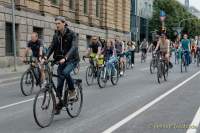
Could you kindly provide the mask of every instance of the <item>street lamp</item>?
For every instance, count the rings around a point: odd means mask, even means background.
[[[15,27],[15,0],[12,0],[12,29],[13,41],[14,55],[14,71],[18,70],[16,68],[16,40]]]

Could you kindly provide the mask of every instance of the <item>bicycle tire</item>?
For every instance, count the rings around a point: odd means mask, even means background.
[[[42,128],[49,127],[47,126],[51,125],[52,122],[54,117],[55,109],[56,101],[54,93],[51,91],[47,90],[47,88],[40,90],[36,95],[34,100],[33,107],[33,111],[34,119],[37,125]],[[46,102],[47,101],[48,101],[48,105],[50,101],[48,100],[50,99],[46,100],[47,98],[47,93],[49,93],[49,97],[53,98],[52,99],[53,106],[51,112],[50,117],[47,123],[45,124],[40,121],[40,118],[42,118],[38,116],[37,109],[37,102],[40,98],[41,99],[40,93],[41,94],[45,95],[44,96],[44,100],[43,98],[42,104],[45,104]],[[42,110],[43,110],[43,107],[42,106],[45,106],[43,105],[41,106]],[[49,108],[48,106],[47,108]],[[42,116],[44,116],[43,114]]]
[[[24,72],[22,76],[20,81],[20,85],[21,91],[24,96],[28,96],[32,94],[34,86],[34,77],[32,72],[29,68],[28,70]],[[31,81],[31,87],[29,91],[28,90],[28,94],[25,90],[25,87],[23,85],[24,77],[28,75],[26,74],[30,74],[31,79],[30,83]]]

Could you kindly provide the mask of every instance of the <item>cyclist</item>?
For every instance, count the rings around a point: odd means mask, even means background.
[[[135,53],[135,44],[134,46],[135,42],[131,41],[128,41],[127,45],[128,47],[127,46],[127,51],[130,52],[131,56],[131,67],[134,67],[135,61],[134,63]]]
[[[39,75],[37,75],[39,80],[40,80],[38,83],[38,80],[36,84],[38,84],[36,85],[41,84],[42,89],[45,85],[46,84],[44,71],[44,67],[41,62],[42,61],[43,51],[43,45],[42,41],[38,39],[38,33],[34,32],[33,31],[31,35],[31,39],[27,44],[27,45],[24,56],[23,55],[23,59],[24,63],[26,61],[26,57],[29,51],[31,50],[32,52],[33,59],[37,60],[36,61],[36,63],[39,67],[40,71],[40,75],[41,75],[39,79]]]
[[[169,68],[172,68],[173,66],[171,62],[170,61],[170,42],[166,37],[165,33],[161,33],[161,35],[156,47],[154,52],[156,52],[159,48],[160,53],[161,51],[161,56],[162,56],[166,59],[167,63],[168,65],[169,63]]]
[[[145,57],[146,57],[148,46],[148,41],[145,39],[144,39],[141,44],[140,47],[140,48],[142,52],[142,55],[143,53]]]
[[[91,43],[89,45],[87,52],[87,56],[93,57],[92,58],[92,60],[96,60],[97,58],[97,67],[99,67],[102,63],[103,65],[103,58],[102,60],[103,56],[101,55],[102,51],[102,46],[100,42],[99,41],[97,36],[92,36],[91,39]],[[100,56],[101,59],[99,59]]]
[[[197,44],[195,40],[193,39],[191,39],[191,55],[193,60],[194,58],[194,62],[195,62],[196,54],[196,46]]]
[[[111,57],[115,55],[114,46],[114,44],[112,40],[110,39],[108,39],[106,43],[106,44],[103,54],[106,62],[107,61],[111,58],[109,57]]]
[[[125,50],[124,45],[124,44],[121,40],[120,42],[120,37],[118,36],[116,36],[115,41],[115,47],[117,56],[121,57],[120,58],[120,66],[121,72],[120,70],[120,75],[123,75],[124,65],[125,61],[123,53],[124,53],[124,48]]]
[[[181,47],[184,51],[185,49],[186,55],[186,64],[189,65],[190,63],[190,50],[191,52],[190,47],[190,40],[188,38],[187,34],[184,34],[184,39],[181,40]]]
[[[61,16],[59,16],[55,18],[55,22],[57,29],[53,37],[52,43],[48,49],[45,59],[47,59],[52,55],[50,54],[54,53],[53,57],[56,62],[59,62],[59,65],[57,71],[58,75],[60,75],[58,78],[57,88],[56,93],[57,99],[58,97],[58,102],[56,105],[56,110],[55,115],[60,114],[60,110],[61,110],[63,106],[61,98],[62,98],[62,92],[64,84],[64,82],[65,78],[68,85],[69,91],[69,100],[74,99],[76,96],[73,80],[70,74],[79,62],[80,61],[79,57],[77,39],[76,33],[70,30],[67,26],[65,18]]]

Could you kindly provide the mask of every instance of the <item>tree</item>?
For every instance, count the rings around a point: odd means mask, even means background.
[[[179,22],[184,19],[191,18],[195,18],[197,19],[189,20],[185,21],[181,23],[181,26],[184,27],[182,34],[183,33],[189,33],[190,36],[192,36],[200,34],[200,31],[197,30],[200,25],[200,20],[187,11],[185,7],[175,0],[154,0],[153,11],[153,16],[151,20],[150,21],[150,28],[149,26],[150,31],[159,30],[160,32],[161,27],[161,23],[159,19],[159,16],[160,10],[164,10],[165,11],[167,15],[166,17],[165,26],[167,30],[167,33],[170,38],[173,38],[174,36],[174,32],[172,28],[175,27],[177,27]]]

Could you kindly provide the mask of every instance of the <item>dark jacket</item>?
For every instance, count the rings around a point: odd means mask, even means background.
[[[67,57],[67,61],[71,62],[72,61],[79,61],[80,59],[79,57],[78,46],[76,33],[65,27],[63,37],[60,32],[55,32],[52,42],[49,48],[48,49],[47,54],[47,58],[49,58],[50,57],[52,53],[54,53],[53,58],[57,61],[58,61],[63,58]]]

